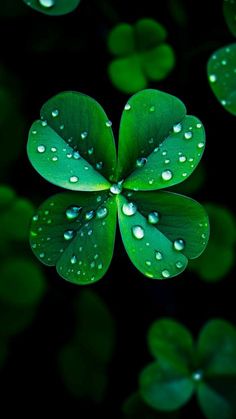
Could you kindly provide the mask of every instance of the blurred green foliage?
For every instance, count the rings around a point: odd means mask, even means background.
[[[66,344],[61,350],[59,357],[59,366],[65,385],[70,393],[77,398],[87,399],[93,402],[100,402],[104,397],[107,388],[108,378],[108,366],[112,358],[115,344],[115,329],[113,320],[108,309],[102,300],[98,295],[91,291],[86,291],[81,292],[78,298],[75,299],[74,311],[76,322],[74,335],[71,341]]]
[[[235,261],[236,228],[236,223],[234,215],[227,209],[216,204],[208,203],[205,207],[209,217],[211,229],[210,239],[207,247],[201,256],[197,259],[190,261],[189,268],[195,271],[199,275],[201,279],[208,281],[217,281],[225,277],[230,271],[234,265]]]
[[[146,87],[150,81],[159,81],[167,77],[170,72],[173,68],[175,64],[175,56],[172,47],[166,42],[167,34],[166,29],[159,23],[152,19],[141,19],[132,25],[125,23],[119,24],[112,29],[108,37],[108,47],[110,52],[117,57],[110,64],[108,68],[108,74],[114,86],[125,93],[134,93]]]
[[[148,343],[152,354],[156,359],[141,372],[140,379],[140,393],[145,402],[153,408],[165,411],[172,411],[181,407],[196,393],[199,405],[207,419],[235,419],[236,413],[236,328],[228,322],[218,319],[211,319],[203,327],[195,344],[190,333],[185,327],[173,320],[164,318],[153,323],[148,334]]]
[[[127,399],[123,405],[124,418],[131,419],[179,419],[180,417],[179,413],[178,411],[172,412],[164,412],[158,411],[154,409],[147,404],[143,400],[138,392],[137,392],[135,393],[134,393]]]

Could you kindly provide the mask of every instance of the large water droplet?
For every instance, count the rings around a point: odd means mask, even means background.
[[[81,207],[76,206],[73,206],[69,207],[66,211],[66,218],[69,220],[73,220],[77,218],[79,214],[82,209]]]
[[[156,251],[155,254],[156,261],[157,259],[158,261],[163,259],[163,256],[161,252],[160,251]]]
[[[184,249],[185,245],[185,243],[183,239],[176,239],[173,243],[173,245],[174,249],[178,251],[182,251]]]
[[[159,222],[160,218],[159,213],[157,211],[153,211],[149,213],[148,216],[148,222],[151,224],[157,224]]]
[[[76,264],[77,260],[77,257],[74,255],[73,255],[70,260],[71,264]]]
[[[93,210],[89,210],[91,211],[87,211],[85,215],[85,219],[89,221],[90,220],[95,216],[95,211]]]
[[[185,132],[184,135],[185,139],[191,139],[193,135],[191,131],[187,131],[189,132]]]
[[[54,117],[54,118],[58,116],[59,115],[59,111],[56,109],[52,111],[52,117]]]
[[[46,151],[46,147],[44,145],[40,145],[37,147],[37,151],[40,153],[44,153]]]
[[[97,209],[96,214],[97,218],[101,219],[105,218],[108,214],[108,209],[105,207],[101,207]]]
[[[64,239],[67,240],[71,240],[74,236],[74,231],[72,230],[66,230],[64,233]]]
[[[170,170],[166,170],[164,171],[163,171],[161,175],[163,180],[167,181],[172,179],[173,175],[171,171]]]
[[[107,122],[106,120],[106,125],[107,127],[111,127],[112,125],[112,121],[108,120]]]
[[[146,165],[147,159],[143,157],[141,157],[137,159],[136,162],[136,166],[137,168],[141,168],[144,167],[145,163]]]
[[[166,269],[162,271],[162,274],[163,278],[167,278],[170,277],[170,272]]]
[[[144,237],[144,231],[143,227],[142,227],[138,225],[134,226],[132,228],[132,233],[135,238],[140,240],[141,239]]]
[[[131,105],[128,103],[127,103],[124,108],[126,111],[130,110],[131,109]]]
[[[55,0],[38,0],[40,5],[45,8],[50,8],[54,6],[55,4]]]
[[[137,205],[135,203],[131,202],[126,202],[128,203],[124,203],[122,207],[122,211],[125,215],[130,216],[134,215],[137,211]]]
[[[79,180],[80,179],[76,176],[71,176],[69,180],[71,184],[72,183],[77,183]]]
[[[117,184],[113,184],[110,188],[110,192],[116,195],[121,193],[122,191],[122,183],[124,182],[118,182]]]
[[[187,159],[186,156],[183,155],[179,157],[179,162],[182,163],[186,162]]]

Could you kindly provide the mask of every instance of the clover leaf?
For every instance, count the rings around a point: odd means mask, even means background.
[[[108,73],[113,84],[120,90],[126,93],[134,93],[144,88],[148,85],[148,81],[158,81],[164,79],[170,72],[173,68],[175,63],[175,57],[172,47],[166,42],[167,33],[164,27],[159,23],[152,19],[139,19],[133,26],[125,23],[120,24],[112,29],[108,37],[108,47],[111,53],[117,56],[110,64],[108,68]]]
[[[202,411],[207,419],[214,419],[218,416],[222,419],[234,419],[236,414],[236,328],[225,320],[213,319],[205,324],[200,333],[197,343],[193,346],[193,340],[187,329],[174,320],[164,318],[157,321],[152,325],[148,337],[148,341],[156,360],[145,368],[140,374],[140,393],[145,402],[154,409],[169,411],[177,409],[184,405],[195,392]]]
[[[225,208],[208,202],[205,207],[209,216],[211,228],[211,234],[206,251],[197,259],[190,262],[189,268],[197,272],[197,273],[203,280],[210,281],[216,281],[222,279],[230,270],[233,266],[235,261],[235,251],[234,247],[236,242],[236,223],[233,214]]]
[[[205,134],[201,122],[195,117],[187,116],[183,103],[172,95],[151,89],[142,91],[133,96],[125,106],[120,123],[118,160],[116,164],[116,154],[111,122],[98,103],[89,97],[75,92],[64,92],[54,97],[45,104],[41,111],[41,120],[34,122],[30,130],[27,150],[30,161],[37,171],[47,180],[72,191],[58,194],[45,201],[33,217],[30,242],[34,253],[45,264],[51,266],[55,265],[59,274],[65,279],[78,284],[88,284],[98,280],[105,274],[110,264],[114,247],[117,207],[120,230],[126,250],[132,262],[143,274],[151,278],[162,279],[177,275],[184,270],[189,259],[195,258],[201,254],[206,246],[209,234],[208,218],[204,209],[194,200],[170,192],[154,191],[177,184],[188,178],[201,159],[205,144]]]
[[[55,16],[64,15],[69,13],[76,9],[76,8],[80,2],[80,0],[23,0],[27,5],[38,11],[48,15]]]
[[[104,397],[107,385],[107,368],[113,354],[115,333],[113,320],[108,309],[100,297],[96,294],[90,291],[83,291],[75,301],[74,307],[76,316],[76,328],[75,333],[71,341],[66,344],[60,351],[58,360],[59,364],[59,368],[68,391],[76,398],[88,398],[95,402],[101,401]]]

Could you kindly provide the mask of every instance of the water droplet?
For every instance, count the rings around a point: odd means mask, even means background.
[[[99,197],[98,195],[96,201],[99,202],[101,202],[102,198],[99,194]]]
[[[177,261],[179,262],[176,262],[176,266],[179,270],[180,269],[183,267],[183,263],[181,261]]]
[[[199,142],[198,144],[198,148],[200,148],[200,149],[204,147],[204,142]]]
[[[225,59],[221,61],[221,63],[224,67],[225,66],[227,65],[227,61]]]
[[[57,148],[55,147],[51,147],[51,151],[54,152],[58,151],[57,150]]]
[[[93,232],[93,230],[91,229],[89,230],[88,231],[88,235],[91,236]]]
[[[54,6],[55,4],[55,0],[38,0],[40,5],[45,8],[50,8]]]
[[[103,162],[101,161],[96,163],[96,168],[97,170],[101,170],[103,166]]]
[[[174,133],[178,133],[181,132],[182,128],[182,127],[181,123],[179,123],[173,126],[173,131]]]
[[[59,128],[61,129],[59,130],[62,130],[64,129],[64,124],[63,124],[62,125],[61,124]]]
[[[74,255],[73,255],[70,260],[71,264],[76,264],[77,260],[77,257]]]
[[[91,268],[94,268],[95,266],[95,262],[93,260],[90,265]]]
[[[35,243],[31,245],[33,249],[34,247],[34,250],[37,246],[37,244]]]
[[[103,266],[103,264],[101,263],[98,264],[98,269],[101,270]]]
[[[197,123],[196,126],[197,128],[201,128],[202,126],[202,124],[201,123]]]
[[[191,139],[193,135],[191,131],[187,131],[189,132],[185,132],[184,135],[185,139]]]
[[[44,153],[46,151],[46,147],[44,145],[40,145],[37,147],[37,151],[40,153]]]
[[[34,135],[38,133],[37,132],[36,130],[32,130],[32,134]]]
[[[153,144],[154,142],[154,138],[150,138],[148,142],[150,143],[148,144]]]
[[[140,240],[141,239],[144,237],[144,231],[143,227],[142,227],[138,225],[134,226],[132,228],[132,233],[135,238]]]
[[[162,156],[166,156],[167,155],[167,151],[163,151],[162,154]]]
[[[163,256],[161,252],[160,251],[156,251],[155,254],[156,261],[157,260],[162,260],[163,258]]]
[[[38,221],[39,217],[38,215],[34,215],[32,219],[34,220],[32,221],[36,221],[34,222]]]
[[[161,175],[163,180],[167,181],[172,179],[173,175],[171,171],[170,170],[166,170],[164,171],[163,171]]]
[[[88,134],[88,133],[89,132],[85,131],[81,133],[81,139],[83,139],[87,138]]]
[[[57,161],[58,159],[58,157],[57,156],[53,156],[52,159],[52,161]]]
[[[108,214],[108,209],[105,207],[101,207],[97,209],[96,214],[97,218],[101,219],[105,218]]]
[[[81,156],[80,155],[78,151],[74,151],[73,154],[73,158],[77,160],[80,159]]]
[[[177,239],[173,242],[173,246],[175,250],[180,251],[184,249],[185,245],[185,243],[183,239]]]
[[[209,79],[211,83],[215,83],[217,79],[217,78],[215,74],[211,74],[209,77]]]
[[[89,210],[91,211],[87,211],[85,215],[85,219],[89,221],[90,220],[95,216],[95,211],[93,210]]]
[[[111,127],[112,125],[112,123],[109,119],[107,122],[106,120],[106,125],[107,127]]]
[[[203,372],[202,370],[198,370],[194,372],[193,371],[192,378],[194,381],[198,381],[202,380],[203,376]]]
[[[187,173],[185,172],[181,174],[183,175],[181,176],[186,177],[187,175]]]
[[[136,167],[140,168],[145,167],[143,166],[147,163],[147,159],[143,157],[141,157],[137,159],[136,162]]]
[[[127,103],[124,108],[126,111],[130,110],[131,109],[131,105],[128,103]]]
[[[148,222],[151,224],[157,224],[159,222],[160,218],[159,213],[156,211],[152,211],[154,212],[150,212],[148,215]]]
[[[166,278],[170,277],[170,272],[166,269],[162,271],[162,275],[165,279]]]
[[[164,163],[167,164],[171,163],[170,162],[170,159],[165,159]]]
[[[68,159],[72,158],[72,153],[67,153],[67,158],[70,158]]]
[[[44,258],[45,256],[45,252],[44,254],[43,252],[39,254],[39,256],[40,258]]]
[[[149,109],[149,113],[150,111],[151,113],[155,111],[155,106],[151,106]]]
[[[98,259],[99,255],[98,257],[98,254],[95,254],[94,257],[95,260]]]
[[[82,209],[81,207],[76,206],[73,206],[69,207],[66,211],[66,218],[69,220],[73,220],[77,218],[79,214]]]
[[[186,162],[187,158],[186,160],[186,156],[183,155],[179,157],[179,162],[184,163],[182,162]]]
[[[80,179],[76,176],[71,176],[69,180],[71,184],[72,183],[77,183],[79,180]]]
[[[59,111],[56,109],[52,111],[52,117],[54,117],[54,118],[58,116],[59,115]]]
[[[137,207],[135,203],[131,202],[126,202],[128,203],[124,203],[122,207],[122,211],[125,215],[130,216],[134,215],[137,211]]]
[[[203,239],[206,239],[206,234],[203,233],[201,236]]]
[[[227,102],[226,100],[221,100],[221,104],[224,106],[226,106]]]
[[[93,154],[94,150],[94,148],[92,147],[88,149],[88,154],[91,155]]]
[[[74,236],[74,231],[72,230],[66,230],[64,233],[64,239],[67,240],[71,240]]]
[[[122,185],[123,181],[118,182],[117,184],[113,184],[110,188],[110,192],[116,195],[121,193],[122,191]]]
[[[41,123],[42,126],[45,127],[47,126],[47,121],[43,120]]]
[[[148,260],[144,263],[148,266],[151,266],[151,261]]]

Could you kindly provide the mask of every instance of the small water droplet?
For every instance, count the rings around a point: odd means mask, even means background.
[[[45,127],[47,126],[47,121],[43,120],[41,123],[42,126]]]
[[[154,179],[151,179],[147,182],[151,185],[154,183]]]
[[[187,173],[185,172],[181,174],[183,175],[181,176],[186,177],[187,175]]]
[[[146,262],[145,260],[145,264],[148,266],[151,266],[151,261],[147,260]]]
[[[200,148],[200,149],[204,147],[204,142],[199,142],[198,144],[198,148]]]
[[[74,236],[74,231],[72,230],[66,230],[64,233],[64,239],[67,240],[71,240]]]
[[[34,130],[32,132],[33,135],[37,134],[37,132],[38,131]]]
[[[167,151],[165,150],[166,151],[162,151],[162,156],[166,156],[167,155]]]
[[[211,83],[215,83],[217,79],[217,78],[215,74],[211,74],[209,77],[209,79]]]
[[[186,160],[186,156],[183,155],[179,157],[179,162],[183,163],[186,162],[187,158]]]
[[[193,380],[199,382],[197,381],[201,381],[203,377],[203,371],[201,370],[196,370],[198,371],[193,372],[192,377]]]
[[[54,152],[58,151],[57,150],[57,148],[55,147],[51,147],[51,151]]]
[[[96,168],[97,170],[101,170],[103,166],[103,162],[101,161],[96,163]]]
[[[128,103],[127,103],[124,108],[126,111],[130,110],[131,109],[131,105]]]
[[[141,157],[137,159],[136,162],[136,167],[140,168],[144,167],[147,162],[147,159],[143,157]]]
[[[73,220],[77,218],[79,214],[82,209],[81,207],[76,206],[73,206],[69,207],[66,211],[66,218],[69,220]]]
[[[173,246],[175,250],[180,251],[184,249],[185,245],[185,243],[183,239],[177,239],[173,242]]]
[[[128,215],[126,216],[131,216],[135,214],[137,211],[137,205],[134,203],[132,202],[128,202],[123,204],[122,209],[123,214]]]
[[[183,263],[181,261],[177,261],[179,262],[176,262],[176,266],[179,270],[180,269],[183,267]]]
[[[111,127],[112,125],[112,121],[108,120],[107,122],[106,120],[106,125],[107,127]]]
[[[153,144],[154,142],[154,138],[150,138],[148,142],[150,143],[148,144]]]
[[[38,221],[39,217],[38,215],[34,215],[32,219],[33,219],[34,222]]]
[[[30,246],[34,249],[38,246],[36,245],[38,244],[34,243]]]
[[[95,260],[98,259],[99,255],[97,254],[95,254],[94,257]]]
[[[224,58],[221,62],[222,65],[225,66],[227,65],[227,62]]]
[[[89,210],[91,211],[87,211],[85,215],[85,219],[89,221],[90,220],[95,216],[95,211],[93,210]]]
[[[54,6],[55,4],[55,0],[38,0],[40,5],[45,8],[50,8]]]
[[[161,252],[160,251],[156,251],[155,254],[156,261],[157,259],[158,261],[163,259],[163,256]]]
[[[89,132],[85,131],[81,133],[81,139],[83,139],[87,138],[88,134],[88,133]]]
[[[52,159],[52,161],[57,161],[58,159],[58,157],[57,156],[53,156]]]
[[[151,113],[155,111],[155,106],[151,106],[149,109],[149,113],[150,111]]]
[[[166,278],[170,277],[170,272],[166,269],[162,271],[162,275],[165,279]]]
[[[173,131],[174,133],[178,133],[181,132],[182,128],[182,127],[181,123],[177,123],[179,124],[175,124],[173,127]]]
[[[41,258],[44,258],[45,257],[45,253],[43,252],[39,254],[40,259]]]
[[[227,102],[226,100],[221,100],[221,104],[224,106],[226,106]]]
[[[160,216],[158,212],[157,211],[153,211],[149,213],[148,216],[148,222],[151,224],[157,224],[159,222],[160,218]]]
[[[141,240],[139,239],[143,239],[144,235],[144,231],[143,227],[142,227],[138,225],[134,226],[132,228],[132,233],[135,238]]]
[[[46,147],[44,145],[40,145],[37,147],[37,151],[40,153],[44,153],[46,151]]]
[[[167,164],[171,163],[170,162],[170,159],[165,159],[164,163]]]
[[[101,219],[105,218],[108,214],[108,209],[105,207],[101,207],[97,209],[96,214],[97,218]]]
[[[76,264],[77,260],[77,257],[74,255],[73,255],[70,260],[71,264]]]
[[[201,128],[202,126],[202,124],[201,123],[197,123],[196,126],[197,128]]]
[[[190,131],[186,132],[184,134],[185,139],[191,139],[193,135],[194,134]]]
[[[78,151],[74,151],[73,154],[73,158],[77,160],[80,159],[81,156],[80,155]]]
[[[98,264],[98,268],[100,271],[103,267],[103,264],[101,263]]]
[[[101,202],[102,198],[99,194],[99,197],[98,195],[96,201],[99,202]]]
[[[88,154],[91,155],[93,154],[94,150],[94,148],[92,147],[88,149]]]
[[[77,183],[79,180],[80,179],[76,176],[71,176],[69,180],[71,184],[72,183]]]
[[[61,129],[59,130],[62,130],[64,129],[64,124],[63,124],[62,125],[61,124],[59,128]]]
[[[94,268],[95,266],[95,262],[93,260],[90,265],[91,268]]]
[[[161,176],[164,181],[168,181],[172,179],[173,175],[171,171],[170,170],[166,170],[162,172]]]
[[[67,153],[67,158],[70,158],[68,159],[72,158],[72,153]]]
[[[206,234],[203,233],[201,236],[203,239],[206,239]]]
[[[52,111],[52,117],[54,118],[58,116],[59,115],[59,111],[56,109]]]

